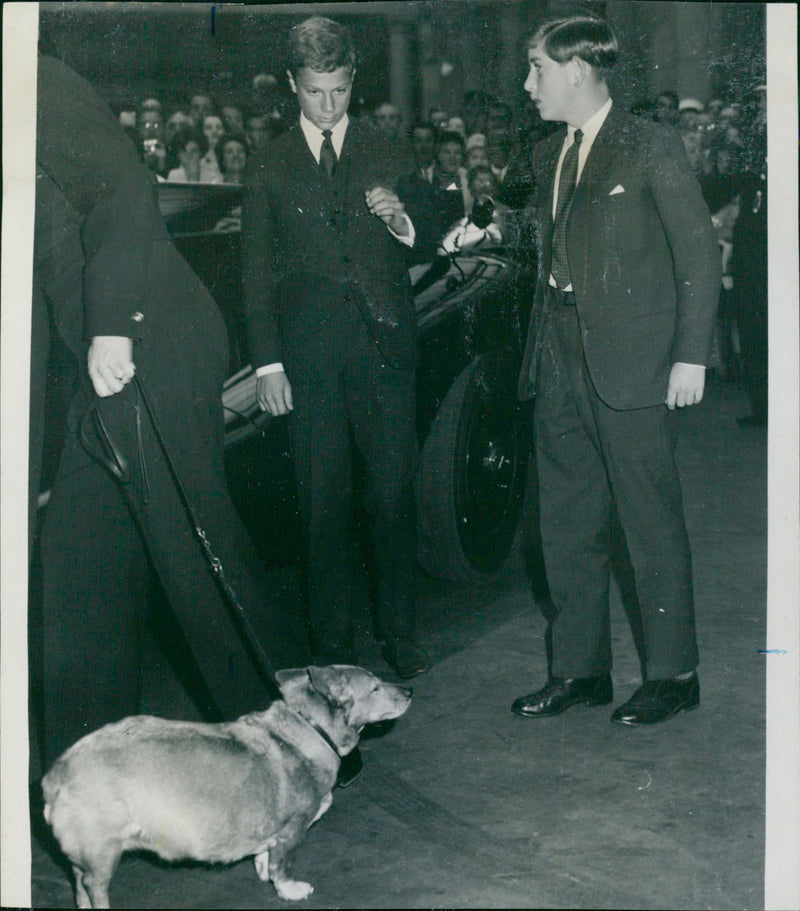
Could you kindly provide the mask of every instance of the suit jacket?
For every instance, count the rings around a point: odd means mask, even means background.
[[[392,235],[384,223],[369,212],[364,197],[367,190],[377,185],[395,188],[399,174],[391,144],[368,123],[351,118],[332,182],[321,173],[298,124],[271,144],[251,169],[243,201],[242,230],[244,310],[254,367],[284,360],[283,349],[300,350],[314,334],[324,331],[339,297],[331,291],[334,286],[351,293],[386,360],[398,367],[416,364],[416,320],[403,245]]]
[[[31,363],[32,389],[46,387],[49,312],[56,330],[77,360],[80,386],[72,400],[68,416],[68,442],[77,438],[77,422],[95,396],[86,368],[87,345],[93,336],[125,336],[133,339],[133,358],[138,376],[144,380],[175,462],[187,482],[209,490],[225,490],[222,463],[224,428],[220,397],[228,366],[228,342],[225,324],[213,298],[171,241],[156,200],[157,184],[106,104],[83,78],[58,60],[44,56],[39,59],[33,290],[36,363]],[[31,499],[37,496],[44,420],[44,399],[31,399],[31,420],[36,448],[31,450]],[[200,442],[186,428],[186,409],[208,413]],[[124,395],[110,397],[107,409],[124,407]]]
[[[185,351],[190,342],[198,346],[198,355],[222,368],[221,384],[227,364],[227,336],[216,303],[172,243],[157,203],[157,184],[106,104],[83,78],[58,60],[43,55],[38,64],[37,175],[36,216],[34,247],[34,292],[49,301],[56,326],[73,353],[83,361],[88,340],[97,335],[125,336],[147,344],[134,352],[134,362],[153,351],[154,367],[170,352],[171,366],[163,365],[173,379],[184,358],[176,355],[178,347]],[[185,373],[190,377],[197,367],[186,364]]]
[[[567,251],[587,366],[599,397],[613,409],[631,409],[664,403],[672,363],[706,364],[710,352],[721,278],[720,256],[709,213],[677,132],[612,107],[590,150],[571,205],[567,225]],[[551,258],[553,183],[566,129],[561,129],[537,145],[534,152],[536,230],[539,265],[532,319],[519,382],[519,396],[524,399],[534,396],[540,346],[545,335],[549,312],[545,296]]]

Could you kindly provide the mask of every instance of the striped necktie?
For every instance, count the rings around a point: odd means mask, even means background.
[[[328,179],[331,180],[337,163],[337,156],[332,143],[332,134],[331,130],[322,130],[323,140],[320,152],[320,164]]]
[[[577,181],[579,147],[583,136],[581,130],[575,130],[573,142],[567,151],[562,163],[558,192],[557,207],[553,226],[551,272],[559,288],[566,288],[571,282],[566,246],[566,226],[571,202]]]

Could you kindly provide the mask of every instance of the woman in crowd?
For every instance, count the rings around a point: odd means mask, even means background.
[[[248,146],[245,137],[236,133],[225,137],[222,141],[218,143],[215,149],[220,170],[223,176],[223,182],[231,184],[242,184],[248,156]]]
[[[224,126],[221,118],[215,114],[207,114],[202,121],[202,131],[208,147],[201,159],[200,166],[200,183],[223,183],[223,177],[216,153],[216,147],[222,140],[225,134]]]
[[[207,150],[205,146],[204,138],[199,135],[190,127],[184,126],[175,133],[170,146],[170,150],[180,163],[179,167],[172,169],[167,176],[167,180],[173,182],[200,182],[200,175],[201,159]]]

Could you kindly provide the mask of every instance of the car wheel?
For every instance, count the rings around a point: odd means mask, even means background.
[[[419,563],[429,574],[457,581],[467,581],[499,570],[509,555],[513,544],[522,505],[528,454],[528,435],[525,409],[515,395],[516,378],[498,355],[488,354],[476,359],[459,374],[443,401],[424,446],[417,478],[418,542]]]

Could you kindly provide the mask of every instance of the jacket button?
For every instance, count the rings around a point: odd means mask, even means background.
[[[140,323],[144,320],[144,316],[141,312],[137,311],[132,314],[132,318],[134,322]]]

